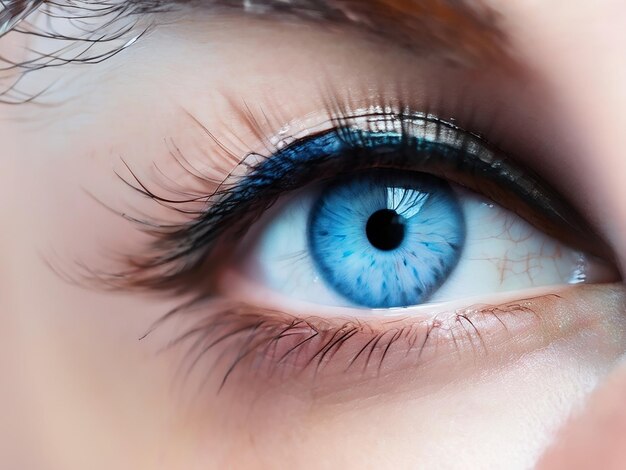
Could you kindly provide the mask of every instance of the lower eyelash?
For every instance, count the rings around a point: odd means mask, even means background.
[[[418,321],[404,317],[374,321],[361,322],[354,318],[322,318],[314,316],[300,318],[281,312],[267,310],[237,302],[220,299],[200,299],[173,310],[160,319],[142,339],[148,337],[154,329],[168,322],[202,311],[200,319],[192,322],[179,337],[168,343],[164,350],[182,347],[185,354],[179,368],[183,378],[188,379],[201,363],[200,371],[209,371],[201,382],[207,384],[215,373],[218,394],[236,374],[243,373],[246,380],[251,377],[264,381],[286,381],[296,378],[307,378],[315,382],[326,376],[337,377],[348,372],[356,380],[378,377],[385,371],[386,361],[394,364],[390,367],[397,368],[397,359],[391,360],[391,356],[399,355],[406,366],[419,366],[433,360],[446,352],[460,355],[468,349],[475,354],[488,353],[490,335],[482,334],[497,328],[513,335],[514,325],[523,318],[531,317],[535,321],[540,319],[536,310],[538,302],[553,302],[560,299],[560,295],[550,294],[497,305],[477,305]]]

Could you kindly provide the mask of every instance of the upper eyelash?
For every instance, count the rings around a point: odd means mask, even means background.
[[[212,246],[226,230],[233,237],[242,235],[251,222],[272,204],[284,191],[299,187],[299,182],[284,182],[286,175],[293,179],[293,167],[284,167],[285,163],[278,155],[287,154],[303,140],[287,137],[289,144],[284,147],[278,142],[268,149],[268,156],[250,152],[244,157],[229,154],[227,147],[207,131],[210,138],[215,140],[217,147],[235,165],[246,167],[245,175],[236,177],[225,176],[221,181],[208,180],[216,188],[209,193],[190,194],[180,199],[161,195],[149,187],[127,166],[130,177],[117,175],[133,189],[170,209],[185,213],[188,222],[180,224],[170,224],[153,220],[139,220],[124,214],[128,219],[141,224],[143,230],[155,238],[149,256],[136,256],[129,259],[133,269],[110,278],[113,283],[125,282],[124,286],[156,288],[179,287],[181,278],[191,276],[209,257]],[[367,126],[384,136],[381,127],[397,126],[405,145],[412,146],[406,126],[413,125],[417,119],[424,123],[424,132],[432,132],[438,136],[446,132],[456,132],[460,152],[477,152],[476,158],[486,169],[493,165],[502,174],[501,179],[511,185],[517,184],[521,190],[531,191],[538,200],[528,202],[553,220],[554,227],[565,232],[575,242],[591,233],[586,224],[537,177],[524,170],[519,178],[510,175],[521,172],[501,152],[492,149],[485,139],[431,115],[409,112],[405,107],[393,108],[387,106],[379,109],[356,113],[350,113],[337,109],[328,111],[332,117],[329,121],[333,128],[320,134],[338,138],[350,148],[366,148],[369,134],[354,133],[351,129],[357,121],[366,120]],[[342,170],[337,165],[347,165],[345,171],[354,171],[355,161],[333,161],[321,158],[316,167],[316,179],[340,174]],[[460,166],[459,159],[453,156],[448,164],[439,152],[435,163],[449,172],[459,170],[445,165]],[[382,163],[370,154],[368,159],[358,164],[368,168]],[[318,174],[323,168],[320,164],[334,166],[327,174]],[[461,172],[477,171],[480,167],[475,163]],[[425,171],[414,162],[409,165],[415,171]],[[178,192],[169,187],[165,188],[169,194]],[[184,156],[179,152],[174,157],[184,160]],[[192,171],[187,164],[181,164],[186,171]],[[273,170],[260,171],[268,164]],[[311,170],[311,162],[306,161],[307,170]],[[248,117],[251,124],[256,122],[253,117]],[[248,160],[255,160],[253,165],[247,164]],[[312,178],[306,177],[305,182],[310,183]],[[193,174],[198,178],[203,178],[202,174]],[[256,129],[258,134],[262,134],[262,129]]]

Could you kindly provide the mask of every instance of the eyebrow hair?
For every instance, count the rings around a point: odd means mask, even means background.
[[[499,13],[478,0],[184,0],[130,0],[137,12],[151,12],[168,11],[173,7],[182,5],[195,8],[205,8],[218,10],[237,9],[245,13],[272,18],[279,16],[290,16],[323,24],[335,24],[349,26],[393,42],[409,49],[416,50],[422,55],[436,55],[454,63],[478,65],[487,62],[511,63],[508,48],[508,39],[504,31],[499,25],[501,21]]]
[[[493,67],[518,73],[523,69],[511,55],[508,38],[500,25],[500,14],[478,0],[0,0],[0,19],[12,23],[14,32],[57,41],[59,45],[53,52],[39,53],[33,49],[28,59],[15,62],[6,57],[0,57],[0,62],[7,65],[6,70],[19,73],[5,89],[0,89],[0,102],[16,104],[34,99],[16,88],[24,72],[72,64],[95,64],[104,61],[131,46],[153,27],[158,27],[158,14],[176,11],[185,14],[184,9],[203,9],[214,15],[234,12],[277,21],[292,18],[315,23],[321,27],[344,28],[367,34],[377,40],[390,42],[419,53],[420,58],[433,58],[453,65],[474,68]],[[22,21],[29,5],[39,6],[33,13],[44,15],[46,28],[40,22]],[[71,32],[60,34],[65,28],[54,28],[48,20],[69,22]]]

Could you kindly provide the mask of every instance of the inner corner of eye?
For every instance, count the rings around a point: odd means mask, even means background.
[[[375,168],[304,186],[291,192],[260,217],[242,242],[236,262],[228,268],[223,287],[230,295],[250,301],[267,303],[268,299],[283,304],[297,305],[301,302],[327,306],[372,309],[388,309],[531,289],[538,287],[614,280],[615,272],[603,263],[552,238],[499,204],[443,179],[424,172]]]

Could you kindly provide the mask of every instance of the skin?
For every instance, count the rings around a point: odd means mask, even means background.
[[[562,296],[555,302],[542,297],[533,303],[533,315],[510,314],[507,331],[486,324],[486,351],[474,351],[468,340],[462,354],[433,352],[420,367],[401,362],[402,353],[391,354],[380,376],[362,377],[325,370],[312,382],[308,376],[256,377],[239,372],[219,394],[220,373],[206,374],[219,350],[209,354],[186,380],[179,375],[185,347],[162,348],[190,324],[187,316],[167,323],[139,342],[153,323],[189,297],[165,292],[110,291],[69,283],[57,271],[76,277],[75,260],[106,270],[120,267],[111,253],[140,253],[150,242],[146,235],[94,199],[129,213],[171,218],[173,213],[123,186],[114,172],[129,176],[120,158],[149,182],[154,161],[181,186],[203,193],[212,185],[196,181],[172,162],[163,136],[174,139],[194,167],[224,175],[233,168],[225,159],[206,160],[217,148],[190,115],[236,152],[265,148],[233,102],[248,102],[255,116],[268,109],[270,117],[263,130],[271,135],[290,122],[295,131],[322,125],[327,117],[319,84],[329,84],[358,108],[369,106],[373,89],[390,102],[400,88],[413,109],[435,108],[438,114],[455,116],[466,128],[485,133],[500,147],[519,154],[568,198],[614,250],[617,269],[626,269],[625,133],[626,77],[624,20],[626,9],[619,1],[568,2],[566,9],[552,2],[492,1],[492,7],[498,11],[524,73],[514,73],[498,64],[486,69],[451,67],[357,33],[237,17],[178,16],[120,55],[95,66],[69,66],[30,75],[24,87],[32,92],[59,78],[63,83],[50,96],[63,103],[54,107],[0,105],[0,139],[7,155],[0,160],[0,213],[7,214],[0,239],[0,369],[12,384],[0,391],[7,437],[1,436],[0,456],[7,468],[77,469],[89,468],[529,468],[541,459],[542,469],[618,466],[624,459],[623,369],[616,369],[626,348],[622,283],[554,290]],[[0,40],[5,55],[20,56],[26,37],[12,34]],[[251,290],[230,282],[225,297],[253,297]],[[517,292],[498,302],[513,303],[529,296]],[[402,321],[410,322],[428,313],[418,309]],[[383,318],[374,326],[382,331],[390,326]]]

